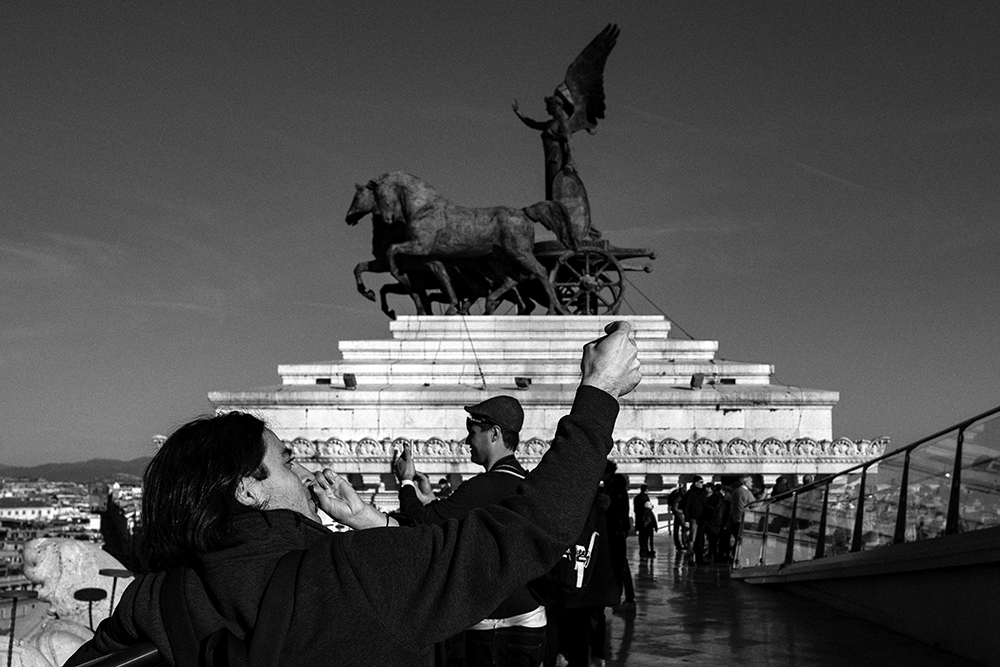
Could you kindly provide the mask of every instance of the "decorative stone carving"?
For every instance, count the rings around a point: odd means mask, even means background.
[[[736,438],[727,443],[724,453],[726,456],[735,457],[747,457],[753,453],[753,446],[747,441],[741,438]]]
[[[371,438],[363,438],[357,445],[357,455],[363,458],[379,457],[384,458],[390,455],[382,443]]]
[[[736,438],[726,441],[703,438],[695,441],[680,441],[672,438],[656,441],[648,441],[641,438],[632,438],[626,441],[616,441],[610,456],[616,460],[650,460],[693,459],[709,463],[713,460],[750,463],[765,460],[796,462],[811,460],[826,462],[842,461],[845,467],[880,456],[888,443],[887,439],[851,441],[845,438],[829,441],[818,441],[808,438],[786,441],[770,438],[760,442]],[[294,439],[291,445],[297,456],[308,459],[308,452],[314,451],[313,459],[319,462],[355,463],[390,460],[393,450],[401,450],[404,443],[412,444],[414,455],[431,459],[465,461],[467,457],[464,440],[447,440],[435,437],[425,440],[409,440],[402,438],[378,441],[373,438],[364,438],[358,441],[344,441],[332,438],[324,442],[312,443],[301,438]],[[531,438],[521,443],[518,457],[527,461],[537,461],[548,449],[550,443],[538,438]]]
[[[759,451],[762,456],[771,457],[776,457],[788,452],[789,448],[787,443],[772,438],[768,438],[761,443],[759,447]]]
[[[540,458],[548,448],[550,444],[538,438],[531,438],[521,446],[523,447],[521,453],[522,457],[536,457]]]
[[[113,579],[99,574],[100,569],[123,569],[123,565],[109,554],[93,544],[65,538],[37,538],[24,545],[24,574],[30,580],[40,585],[37,590],[40,599],[50,602],[49,618],[15,643],[11,664],[26,667],[50,667],[63,664],[79,647],[94,635],[89,627],[90,615],[87,603],[75,599],[74,593],[83,588],[101,588],[110,596]],[[93,619],[95,625],[108,616],[112,601],[106,598],[93,606]],[[128,583],[120,582],[115,588],[116,605]],[[0,657],[7,664],[7,643],[3,642]]]
[[[317,444],[303,438],[297,438],[290,444],[295,457],[301,459],[306,459],[316,457],[318,449]]]
[[[29,541],[24,547],[24,573],[27,578],[42,585],[38,588],[39,597],[50,601],[52,613],[59,618],[85,624],[89,622],[88,603],[74,599],[74,593],[81,588],[102,588],[110,595],[113,579],[99,574],[100,569],[123,569],[123,565],[109,554],[93,544],[65,538],[40,538]],[[110,601],[106,600],[99,604],[95,604],[95,623],[105,618]],[[116,589],[116,597],[119,598],[125,586],[120,584]],[[98,613],[102,608],[105,613]]]
[[[631,438],[622,446],[617,449],[624,456],[640,456],[646,443],[641,438]]]
[[[698,457],[708,457],[719,456],[721,453],[719,445],[713,441],[705,439],[698,439],[693,446],[693,454]]]
[[[415,456],[438,458],[450,454],[451,448],[448,443],[439,438],[432,438],[422,442],[418,441],[413,442],[414,447],[413,451]]]
[[[49,660],[28,641],[21,639],[15,639],[12,649],[8,658],[9,642],[8,637],[0,635],[4,639],[0,644],[0,660],[4,666],[9,664],[13,667],[56,667],[63,662],[54,663]]]
[[[815,456],[819,450],[819,445],[814,440],[806,438],[798,440],[794,445],[793,450],[795,455],[808,457]]]
[[[674,439],[668,439],[664,441],[664,447],[663,456],[668,458],[673,457],[683,457],[688,455],[687,444]]]

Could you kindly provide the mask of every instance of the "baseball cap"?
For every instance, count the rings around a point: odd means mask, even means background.
[[[474,405],[465,406],[465,410],[474,417],[479,418],[500,426],[510,431],[517,433],[522,429],[524,415],[523,410],[518,400],[510,396],[502,395],[493,397]]]

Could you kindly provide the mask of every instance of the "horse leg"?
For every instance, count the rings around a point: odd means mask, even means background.
[[[496,289],[487,296],[484,310],[484,314],[488,315],[493,313],[499,305],[500,297],[518,284],[517,280],[510,276],[506,276],[501,286]]]
[[[427,268],[431,271],[438,281],[446,298],[449,305],[445,313],[447,315],[452,315],[456,314],[458,306],[458,301],[446,268],[442,261],[431,261],[427,263]]]
[[[362,273],[367,272],[384,272],[384,268],[382,271],[376,271],[372,266],[377,264],[371,261],[358,263],[354,269],[354,273],[356,281],[358,292],[366,298],[372,301],[375,300],[374,292],[366,287],[363,281]]]
[[[533,283],[529,281],[526,283],[522,282],[515,289],[517,293],[520,304],[518,314],[523,315],[527,315],[534,311],[536,302],[533,297],[532,290]]]
[[[556,313],[566,315],[568,311],[561,302],[559,302],[551,283],[549,280],[544,268],[533,255],[521,255],[514,257],[528,274],[535,277],[541,284],[545,292],[549,302],[549,306],[547,312],[550,315]]]
[[[406,290],[413,302],[418,315],[425,315],[430,313],[425,307],[423,295],[419,295],[413,287],[409,275],[399,270],[396,260],[396,254],[411,255],[423,255],[422,248],[418,242],[410,241],[390,245],[386,252],[386,258],[389,271],[393,276]]]
[[[381,305],[382,310],[390,319],[395,320],[396,318],[396,312],[390,308],[387,301],[387,294],[408,294],[407,290],[399,284],[391,284],[387,283],[381,287],[380,291]]]

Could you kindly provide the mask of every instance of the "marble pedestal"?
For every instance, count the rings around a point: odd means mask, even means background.
[[[328,465],[366,485],[394,484],[387,474],[393,448],[411,441],[420,469],[435,480],[443,475],[465,476],[482,471],[468,460],[463,406],[503,393],[519,398],[526,412],[519,457],[530,469],[545,451],[559,418],[568,412],[579,379],[582,345],[602,334],[610,316],[404,316],[390,323],[391,339],[339,342],[341,360],[279,365],[280,385],[251,390],[212,392],[208,397],[217,410],[246,410],[263,416],[282,439],[291,443],[297,455],[314,466]],[[611,456],[634,485],[648,480],[654,489],[684,473],[718,477],[753,472],[770,484],[778,474],[830,474],[881,454],[886,440],[858,441],[832,438],[831,412],[839,397],[838,392],[771,385],[772,365],[716,360],[717,341],[672,340],[669,321],[660,316],[620,316],[632,324],[642,364],[643,382],[624,399],[615,431],[616,444]],[[527,388],[518,388],[515,378],[531,380]]]

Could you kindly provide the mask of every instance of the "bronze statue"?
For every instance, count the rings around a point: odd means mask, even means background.
[[[607,57],[615,45],[620,32],[616,24],[609,24],[581,52],[568,68],[564,80],[551,96],[545,98],[545,106],[550,118],[545,121],[534,120],[521,114],[517,100],[512,105],[515,114],[526,126],[541,132],[545,159],[545,200],[561,201],[569,209],[576,238],[583,239],[592,236],[589,211],[589,204],[584,186],[577,173],[572,155],[571,142],[572,134],[584,128],[592,134],[599,120],[604,118],[605,107],[603,83],[603,73]]]
[[[523,123],[541,134],[545,155],[545,200],[521,209],[509,207],[465,208],[448,201],[417,177],[403,172],[391,172],[357,187],[346,221],[353,226],[370,213],[373,223],[372,260],[356,265],[355,276],[359,293],[374,301],[375,293],[364,286],[363,272],[390,272],[397,282],[381,287],[381,310],[394,319],[386,297],[390,294],[409,294],[418,314],[430,314],[433,302],[447,303],[446,314],[468,314],[472,305],[485,297],[484,314],[493,313],[502,298],[515,304],[520,315],[531,311],[535,303],[546,305],[549,313],[610,314],[618,312],[625,289],[624,271],[649,269],[622,260],[654,256],[652,250],[614,247],[592,227],[587,193],[574,165],[571,142],[573,134],[583,128],[592,133],[605,113],[603,74],[606,61],[619,36],[619,28],[611,23],[583,49],[566,71],[565,79],[545,101],[549,119],[541,122],[522,115],[515,99],[512,110]],[[554,232],[558,240],[534,244],[534,221]]]
[[[380,270],[383,265],[410,295],[419,314],[426,314],[428,302],[411,280],[405,262],[424,262],[437,280],[449,303],[448,314],[458,313],[460,304],[444,261],[480,258],[483,269],[489,268],[490,275],[477,276],[493,289],[486,296],[486,314],[493,312],[502,297],[521,282],[530,279],[540,283],[548,301],[548,313],[566,313],[548,279],[547,272],[534,256],[534,221],[554,226],[553,231],[561,235],[567,232],[569,220],[565,207],[556,202],[541,202],[521,210],[510,207],[466,208],[448,201],[422,180],[404,172],[391,172],[356,188],[356,193],[346,217],[347,224],[354,225],[370,213],[373,220],[373,252],[376,261],[358,264],[355,271],[359,291],[374,301],[374,294],[365,288],[361,279],[361,271]]]

